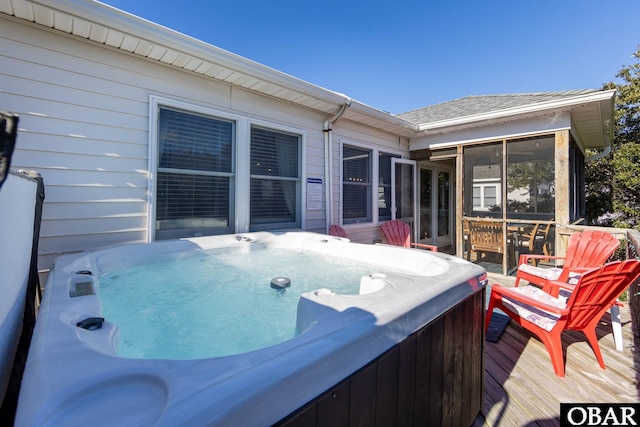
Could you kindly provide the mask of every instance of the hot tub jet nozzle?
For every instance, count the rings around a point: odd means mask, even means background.
[[[104,321],[104,318],[98,317],[90,317],[78,322],[77,322],[76,326],[85,329],[90,330],[94,330],[101,329]]]

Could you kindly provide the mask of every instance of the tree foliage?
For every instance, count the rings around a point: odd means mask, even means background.
[[[551,161],[539,160],[532,160],[528,161],[510,162],[507,165],[507,190],[508,194],[507,205],[508,212],[525,212],[546,213],[553,212],[555,201],[555,194],[552,189],[554,181],[554,163]]]
[[[615,76],[621,81],[606,84],[604,89],[616,89],[616,102],[614,116],[614,137],[612,155],[586,164],[587,218],[590,224],[607,225],[625,228],[638,228],[640,224],[640,61],[640,45],[633,55],[637,63],[622,68]]]

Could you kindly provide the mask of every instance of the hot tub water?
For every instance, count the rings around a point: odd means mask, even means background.
[[[186,257],[163,263],[150,263],[115,271],[98,278],[98,293],[103,305],[103,316],[120,328],[120,344],[117,350],[120,357],[156,359],[200,359],[238,354],[274,345],[295,337],[297,305],[301,294],[322,288],[344,295],[358,295],[361,278],[381,269],[378,267],[304,251],[276,248],[251,251]],[[290,287],[278,291],[269,285],[274,277],[285,277],[291,280]]]

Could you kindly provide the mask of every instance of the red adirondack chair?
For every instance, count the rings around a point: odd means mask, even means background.
[[[409,248],[414,247],[416,248],[427,249],[437,253],[437,246],[419,243],[411,243],[411,232],[409,224],[399,220],[389,220],[380,225],[381,229],[388,243],[392,245],[400,246]]]
[[[340,226],[336,224],[331,224],[329,227],[329,235],[335,236],[338,237],[348,238],[347,234],[343,227]]]
[[[522,278],[530,283],[546,288],[551,280],[555,280],[575,284],[585,271],[602,266],[613,254],[620,244],[619,240],[610,233],[594,230],[586,230],[579,233],[575,233],[570,236],[565,257],[525,254],[520,255],[519,263],[515,283],[516,288]],[[623,350],[622,334],[618,302],[614,302],[611,307],[611,314],[614,339],[616,347],[619,351]],[[560,267],[542,267],[537,263],[542,260],[563,260],[564,264]]]
[[[526,286],[510,288],[494,284],[491,291],[485,325],[485,333],[495,308],[500,308],[514,321],[537,336],[544,344],[550,355],[555,374],[560,377],[564,377],[565,373],[563,350],[561,339],[562,332],[568,330],[579,330],[583,332],[592,348],[601,368],[605,369],[596,334],[596,327],[603,315],[615,302],[621,293],[640,276],[640,260],[630,260],[613,262],[587,272],[582,275],[577,284],[570,289],[571,293],[568,300],[556,297],[535,286]],[[547,281],[548,288],[566,289],[567,283],[559,281]]]
[[[516,288],[522,278],[530,283],[543,286],[550,280],[559,280],[568,283],[573,276],[578,276],[588,270],[602,266],[613,254],[620,244],[619,240],[611,234],[603,231],[586,230],[580,233],[574,233],[570,237],[565,257],[542,255],[524,254],[520,255],[515,284]],[[528,264],[535,259],[536,263],[542,260],[564,260],[563,266],[550,268]]]

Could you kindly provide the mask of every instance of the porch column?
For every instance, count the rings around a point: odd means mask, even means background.
[[[460,145],[456,147],[457,154],[456,157],[456,168],[455,187],[456,191],[455,198],[455,224],[456,236],[455,240],[456,244],[456,256],[464,259],[464,250],[465,246],[463,224],[462,219],[464,214],[463,207],[464,172],[463,147]]]
[[[570,212],[569,208],[570,204],[569,198],[570,192],[569,186],[570,182],[569,151],[569,129],[564,130],[555,131],[555,220],[557,224],[569,224]],[[556,241],[555,253],[558,254],[559,249],[558,245],[563,243],[559,233],[558,227],[555,227]]]

